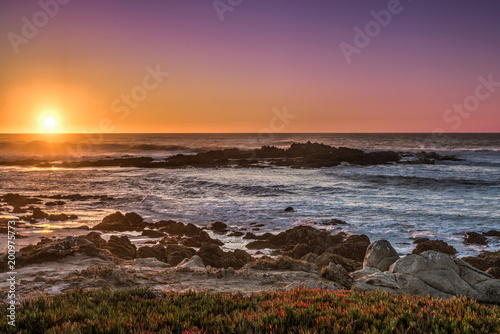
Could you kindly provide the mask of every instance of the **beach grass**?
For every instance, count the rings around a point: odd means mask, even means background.
[[[371,293],[358,290],[342,291],[312,290],[301,289],[253,294],[229,294],[206,292],[171,292],[156,294],[146,288],[133,290],[114,290],[105,288],[92,291],[77,289],[58,295],[26,298],[16,310],[16,328],[8,325],[6,305],[1,308],[0,332],[45,333],[500,333],[500,307],[482,304],[463,297],[457,297],[447,300],[406,295],[399,296],[380,292]]]

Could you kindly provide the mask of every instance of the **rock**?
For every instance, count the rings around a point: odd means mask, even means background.
[[[165,249],[166,248],[162,245],[155,245],[151,247],[146,246],[140,247],[137,252],[137,258],[154,258],[158,260],[166,263],[167,261],[167,257]]]
[[[331,219],[329,220],[324,221],[320,224],[324,225],[329,226],[345,225],[349,225],[348,223],[339,219]]]
[[[474,267],[479,269],[483,271],[485,271],[492,267],[500,267],[500,251],[499,251],[495,253],[493,252],[482,252],[479,256],[475,257],[466,257],[461,260],[463,260],[468,263]]]
[[[141,235],[144,236],[152,238],[159,238],[165,236],[165,233],[153,230],[143,230]]]
[[[336,264],[342,265],[343,268],[348,272],[353,272],[362,269],[362,262],[346,258],[340,255],[331,253],[325,252],[318,257],[315,262],[317,268],[320,269],[332,262]]]
[[[317,260],[319,256],[316,254],[312,253],[309,253],[300,258],[301,262],[302,261],[313,263]]]
[[[456,249],[445,242],[441,240],[430,240],[426,238],[422,238],[421,240],[416,239],[415,241],[417,244],[416,248],[413,250],[412,254],[420,254],[426,251],[433,250],[444,254],[453,255],[457,254]]]
[[[419,255],[415,254],[409,255],[395,262],[390,268],[390,272],[397,274],[402,274],[412,276],[420,280],[432,288],[449,295],[463,295],[482,302],[500,303],[500,281],[495,279],[489,275],[471,266],[462,260],[451,258],[450,256],[434,251],[428,251]],[[420,293],[425,293],[425,291],[420,291]]]
[[[96,232],[91,232],[86,235],[81,237],[92,242],[98,249],[106,249],[107,247],[107,242],[102,238],[100,233]]]
[[[397,293],[401,291],[401,287],[396,283],[395,275],[389,272],[383,272],[375,268],[367,267],[350,274],[354,281],[353,286],[365,291],[374,291],[379,290],[385,292]]]
[[[132,260],[136,257],[137,253],[136,246],[131,243],[127,236],[123,236],[119,237],[115,236],[111,236],[108,242],[107,249],[116,257],[127,260]]]
[[[205,231],[200,230],[198,235],[195,235],[182,240],[182,244],[187,247],[195,247],[199,248],[205,245],[214,245],[221,246],[224,244],[221,240],[211,238],[207,232]]]
[[[486,272],[487,273],[496,278],[496,279],[500,279],[500,267],[491,267],[487,269]]]
[[[294,212],[295,211],[293,207],[287,207],[283,210],[286,212]]]
[[[332,262],[327,266],[323,267],[321,271],[320,276],[332,281],[336,282],[340,284],[347,289],[350,289],[353,283],[353,279],[349,276],[348,272],[344,269],[342,265],[336,264]]]
[[[313,264],[298,260],[287,257],[280,257],[276,259],[271,259],[261,258],[248,265],[248,267],[257,270],[262,270],[269,271],[267,270],[286,271],[302,271],[311,273],[316,272],[316,268]]]
[[[270,236],[264,240],[259,240],[251,242],[245,246],[249,249],[255,249],[270,248],[274,249],[278,248],[282,248],[286,246],[292,246],[294,247],[298,244],[302,243],[314,248],[320,246],[324,249],[335,245],[337,240],[335,236],[332,236],[330,232],[316,229],[310,226],[298,226],[281,233]]]
[[[22,208],[19,206],[14,206],[14,209],[13,207],[12,213],[26,213],[27,210]]]
[[[369,245],[367,249],[365,257],[363,263],[363,268],[369,267],[376,268],[382,271],[387,271],[391,265],[399,259],[399,255],[389,242],[386,240],[378,240]]]
[[[53,221],[65,221],[70,220],[70,217],[67,215],[63,213],[59,213],[61,214],[50,214],[47,218],[48,220]]]
[[[227,235],[230,237],[239,237],[245,235],[245,233],[244,232],[236,231],[237,232],[233,232]]]
[[[76,251],[80,251],[90,255],[91,256],[97,256],[99,252],[98,252],[93,243],[85,239],[70,236],[60,240],[52,241],[48,239],[44,239],[35,246],[34,245],[30,245],[21,249],[20,251],[23,255],[21,260],[17,260],[16,265],[22,265],[22,266],[33,263],[42,263],[50,261],[55,261],[63,258],[69,255],[73,255]]]
[[[141,231],[148,225],[143,220],[138,214],[132,212],[125,215],[118,211],[105,217],[102,222],[93,227],[94,230],[111,231]]]
[[[294,247],[292,252],[291,253],[291,257],[296,259],[300,259],[301,258],[310,252],[310,248],[307,244],[301,243]]]
[[[223,223],[224,222],[220,222],[216,221],[218,222],[212,222],[214,223],[210,224],[209,229],[217,233],[226,233],[227,231],[227,224]]]
[[[33,212],[31,217],[34,219],[44,219],[48,217],[50,215],[39,208],[35,208],[34,207]]]
[[[157,259],[153,257],[149,257],[151,258],[137,258],[132,261],[132,264],[135,265],[142,267],[157,268],[168,268],[171,266],[170,265]]]
[[[42,202],[39,199],[27,196],[20,195],[18,194],[8,193],[0,197],[3,201],[12,206],[17,206],[21,207],[25,206],[29,204],[38,204]]]
[[[486,237],[478,233],[474,232],[469,232],[464,235],[464,244],[467,245],[473,245],[471,244],[480,245],[487,245],[488,242],[487,241]]]
[[[487,232],[482,234],[483,236],[496,237],[500,237],[500,231],[495,230],[491,230]]]
[[[225,252],[221,250],[218,246],[214,245],[207,245],[201,247],[197,253],[202,259],[205,265],[217,268],[226,268],[232,267],[235,269],[240,269],[246,264],[252,261],[253,259],[248,253],[242,250],[236,250],[232,252]]]
[[[180,245],[172,245],[170,244],[165,246],[165,253],[167,258],[167,262],[172,266],[176,266],[186,258],[191,258],[196,252],[194,249],[185,247]]]
[[[327,249],[327,251],[331,253],[340,255],[346,258],[361,262],[364,260],[365,254],[367,249],[370,244],[369,238],[365,235],[351,235],[342,243],[334,246]]]
[[[46,201],[45,206],[57,206],[64,205],[67,203],[63,201],[49,201],[51,202],[47,202]]]
[[[178,266],[177,264],[177,268],[180,268],[192,270],[206,270],[203,261],[198,255],[194,255],[189,259],[184,259]]]
[[[420,254],[412,254],[398,260],[390,267],[389,271],[382,272],[378,269],[367,267],[350,275],[354,280],[354,286],[361,289],[372,291],[378,289],[389,292],[415,294],[423,296],[428,294],[432,297],[449,298],[453,296],[462,295],[480,302],[491,303],[500,303],[500,281],[490,275],[475,268],[460,259],[453,258],[446,254],[435,251],[427,251]]]

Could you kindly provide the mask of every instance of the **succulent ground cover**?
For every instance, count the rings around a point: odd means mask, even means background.
[[[33,297],[25,299],[16,311],[16,329],[7,324],[6,304],[1,307],[0,332],[45,333],[334,333],[500,333],[500,306],[484,305],[463,297],[457,297],[447,300],[406,295],[402,296],[378,292],[372,293],[355,290],[334,291],[301,289],[253,294],[226,294],[206,292],[174,292],[160,293],[145,289],[131,290],[112,290],[105,288],[95,291],[75,290],[59,295]]]

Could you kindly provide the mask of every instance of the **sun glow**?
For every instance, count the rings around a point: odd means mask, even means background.
[[[49,111],[41,114],[40,117],[39,129],[38,133],[59,133],[61,130],[60,125],[59,114],[53,111]]]

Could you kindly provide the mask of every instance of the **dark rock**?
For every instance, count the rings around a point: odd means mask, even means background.
[[[67,215],[63,213],[59,213],[61,214],[50,214],[47,218],[48,220],[53,221],[65,221],[70,220],[70,217]]]
[[[342,265],[347,272],[353,272],[362,269],[362,262],[346,258],[340,255],[325,252],[318,257],[314,262],[317,268],[320,269],[332,262],[336,264]]]
[[[14,209],[13,207],[12,213],[23,213],[27,212],[27,210],[22,208],[19,206],[14,206]]]
[[[137,253],[136,246],[131,243],[127,236],[123,236],[119,237],[115,236],[111,236],[108,242],[107,249],[116,257],[127,260],[132,260],[136,257]]]
[[[153,230],[143,230],[141,235],[144,236],[153,238],[157,238],[165,236],[165,233]]]
[[[494,277],[498,279],[500,279],[500,267],[491,267],[487,269],[486,272],[487,273]]]
[[[292,258],[299,259],[301,258],[310,252],[310,248],[307,244],[301,243],[295,246],[290,254]]]
[[[39,199],[27,196],[20,195],[18,194],[8,193],[8,194],[1,196],[0,197],[2,200],[12,206],[21,206],[19,207],[25,206],[29,204],[38,204],[42,202]]]
[[[445,242],[441,240],[430,240],[426,238],[422,238],[422,240],[416,240],[413,242],[417,242],[417,247],[413,250],[412,254],[420,254],[426,251],[431,250],[450,255],[454,255],[458,253],[455,248]]]
[[[483,236],[494,237],[500,237],[500,231],[495,230],[491,230],[487,232],[482,234]]]
[[[167,262],[167,257],[165,247],[162,245],[155,245],[151,247],[146,246],[140,247],[137,252],[137,258],[155,258],[160,261],[165,262]]]
[[[248,266],[251,268],[257,270],[262,270],[269,271],[267,270],[286,271],[302,271],[311,273],[316,271],[316,267],[312,264],[304,261],[294,259],[287,257],[280,257],[276,259],[272,259],[263,257],[256,260]]]
[[[107,216],[102,220],[102,222],[93,227],[94,230],[111,231],[142,231],[147,225],[139,215],[135,213],[131,212],[124,215],[120,212],[115,213]]]
[[[320,224],[328,226],[345,225],[349,225],[348,223],[339,219],[332,219],[324,221]]]
[[[466,257],[461,259],[474,267],[483,271],[487,271],[489,268],[496,267],[500,267],[500,251],[495,252],[482,252],[479,256],[475,257]]]
[[[100,233],[96,232],[91,232],[86,235],[81,237],[92,242],[98,249],[106,249],[107,247],[107,241],[102,238]]]
[[[487,241],[486,237],[478,233],[474,232],[469,232],[464,235],[464,244],[467,245],[475,244],[478,245],[487,245]]]
[[[236,231],[237,232],[233,232],[227,235],[231,237],[233,237],[231,236],[238,237],[245,235],[245,233],[244,232]]]
[[[216,245],[221,246],[224,244],[221,240],[211,238],[207,232],[206,231],[202,231],[200,230],[199,234],[194,236],[192,236],[182,240],[182,244],[188,247],[197,247],[197,248],[201,247],[205,245]]]
[[[48,217],[50,215],[39,208],[35,208],[34,207],[33,212],[31,217],[34,219],[44,219]]]
[[[223,223],[224,222],[220,222],[216,221],[218,222],[212,222],[214,223],[210,224],[209,229],[217,233],[226,233],[227,231],[227,224]]]
[[[255,234],[251,232],[247,232],[243,238],[244,239],[250,239],[261,240],[265,240],[269,238],[275,236],[271,233],[266,233],[262,235],[255,235]]]
[[[207,245],[201,247],[197,254],[203,261],[204,265],[209,265],[213,267],[220,268],[227,268],[231,267],[235,269],[239,269],[249,262],[252,261],[252,257],[246,252],[242,250],[236,250],[232,252],[225,252],[221,250],[218,246],[214,245]]]
[[[327,249],[327,251],[331,253],[340,255],[346,258],[362,262],[364,259],[367,249],[370,244],[369,238],[365,235],[351,235],[342,243],[334,246]]]
[[[185,258],[191,258],[196,252],[194,249],[185,247],[180,245],[175,245],[169,244],[165,246],[165,254],[167,258],[167,264],[168,262],[171,266],[175,266],[178,264]]]
[[[294,212],[295,211],[293,207],[288,207],[283,210],[286,212]]]

